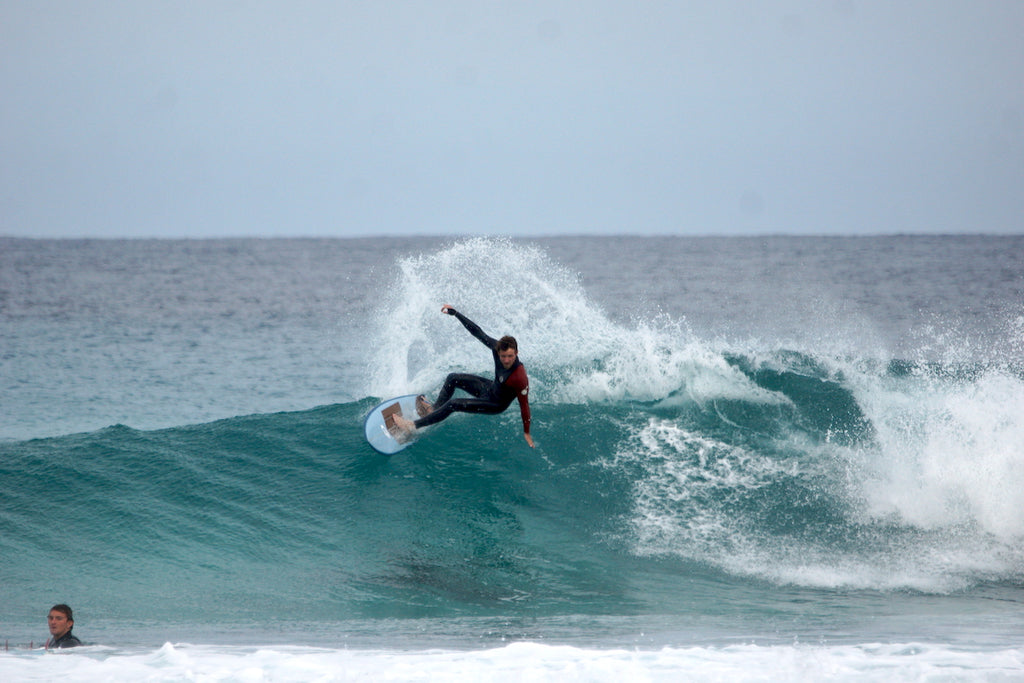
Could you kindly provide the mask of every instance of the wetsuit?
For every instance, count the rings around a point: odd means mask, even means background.
[[[57,649],[74,647],[82,645],[81,641],[73,635],[70,628],[65,634],[58,638],[49,638],[46,644],[46,649]]]
[[[457,318],[469,332],[492,351],[495,367],[495,379],[491,380],[475,375],[459,373],[449,374],[437,398],[432,412],[414,422],[417,429],[442,421],[453,412],[462,412],[482,414],[497,414],[505,411],[514,399],[518,399],[525,434],[529,434],[531,417],[528,399],[529,386],[525,368],[518,358],[510,369],[504,368],[499,358],[498,341],[488,336],[471,320],[449,307],[446,311]],[[470,394],[474,398],[451,398],[457,388]]]

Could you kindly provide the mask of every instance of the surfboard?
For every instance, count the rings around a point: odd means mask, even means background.
[[[407,447],[414,439],[410,438],[401,440],[397,439],[390,429],[394,426],[393,416],[397,414],[409,420],[417,419],[416,404],[417,395],[413,394],[393,398],[383,402],[372,409],[367,415],[364,422],[364,429],[367,442],[376,450],[381,453],[390,455],[398,452]],[[401,433],[395,428],[396,433]]]

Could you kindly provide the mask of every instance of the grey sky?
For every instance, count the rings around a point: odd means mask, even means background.
[[[1024,1],[811,0],[674,2],[310,1],[84,1],[0,0],[0,236],[174,236],[432,234],[824,234],[1024,231]]]

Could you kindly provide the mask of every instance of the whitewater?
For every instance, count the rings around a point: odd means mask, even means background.
[[[1024,237],[942,237],[785,238],[574,237],[526,239],[457,238],[297,240],[0,240],[0,586],[0,680],[1024,680]],[[362,418],[381,398],[408,393],[435,393],[448,371],[488,373],[491,356],[439,307],[452,303],[491,335],[514,334],[530,376],[535,450],[523,443],[516,409],[497,417],[454,415],[395,456],[380,456],[362,440]],[[46,613],[55,602],[71,604],[82,649],[46,653]]]

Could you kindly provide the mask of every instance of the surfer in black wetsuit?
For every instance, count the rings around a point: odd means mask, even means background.
[[[514,337],[506,336],[497,340],[488,336],[480,327],[450,306],[444,305],[442,312],[456,317],[470,333],[488,347],[492,351],[495,367],[495,376],[493,380],[471,374],[453,373],[448,375],[435,403],[431,405],[423,396],[417,397],[417,411],[420,416],[414,423],[398,416],[396,421],[401,429],[408,433],[420,428],[442,421],[453,412],[462,412],[482,414],[498,414],[505,411],[514,399],[519,401],[525,439],[530,447],[535,447],[530,431],[531,416],[528,399],[529,383],[525,368],[518,358],[518,347]],[[452,398],[456,388],[470,394],[474,398]]]
[[[51,608],[48,617],[48,626],[51,637],[46,641],[45,649],[55,649],[75,647],[82,645],[81,641],[72,634],[73,622],[72,610],[68,605],[58,604]]]

